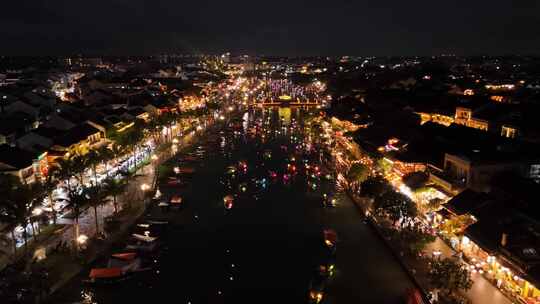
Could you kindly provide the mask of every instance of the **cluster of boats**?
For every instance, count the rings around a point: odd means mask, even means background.
[[[134,228],[130,237],[123,249],[110,255],[105,263],[100,267],[91,268],[87,279],[83,281],[88,284],[110,284],[128,279],[139,273],[150,271],[155,267],[155,256],[158,252],[159,242],[159,236],[168,225],[167,221],[154,220],[150,219],[137,224]]]

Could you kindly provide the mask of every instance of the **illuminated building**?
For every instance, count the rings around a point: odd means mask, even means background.
[[[518,134],[518,132],[517,128],[511,126],[505,125],[504,124],[501,128],[501,136],[509,138],[516,138]]]
[[[499,95],[494,95],[490,97],[491,100],[496,102],[500,103],[504,101],[504,97]]]
[[[91,124],[84,123],[73,128],[69,130],[62,136],[54,140],[54,144],[51,149],[58,152],[67,153],[71,155],[78,154],[82,155],[87,153],[92,147],[100,142],[102,138],[102,132],[98,129],[90,125]]]
[[[472,109],[464,107],[456,107],[455,119],[454,121],[456,124],[465,125],[465,126],[481,130],[487,131],[489,126],[489,125],[488,121],[482,119],[474,118]]]
[[[515,154],[511,156],[496,152],[490,153],[481,153],[481,151],[476,150],[469,153],[463,153],[459,155],[446,153],[444,157],[444,168],[441,170],[431,165],[430,180],[448,192],[456,194],[462,191],[463,189],[468,188],[478,191],[488,191],[490,188],[490,183],[493,176],[498,173],[505,172],[522,172],[524,165],[515,159]]]
[[[489,84],[484,86],[487,90],[496,91],[507,91],[516,89],[514,84],[501,84],[497,85]]]
[[[423,124],[430,121],[436,123],[446,126],[450,126],[454,121],[454,117],[452,116],[437,113],[433,113],[417,112],[417,114],[419,114],[421,118],[421,124]]]

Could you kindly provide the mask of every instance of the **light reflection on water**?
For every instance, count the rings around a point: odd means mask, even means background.
[[[273,213],[268,211],[264,204],[256,205],[252,203],[259,200],[262,196],[264,202],[265,192],[270,192],[274,201],[287,201],[292,195],[302,191],[288,192],[293,181],[293,175],[283,172],[285,165],[291,162],[296,162],[295,158],[290,159],[290,155],[305,150],[304,145],[294,143],[301,143],[304,137],[303,131],[294,121],[289,128],[284,128],[276,118],[275,112],[273,116],[269,116],[266,123],[255,115],[250,115],[248,127],[259,129],[254,137],[248,136],[242,131],[237,133],[230,129],[214,134],[203,145],[196,145],[185,154],[197,159],[196,163],[207,165],[211,163],[220,167],[224,164],[224,169],[230,164],[237,166],[238,162],[249,163],[249,169],[230,176],[209,175],[205,181],[208,185],[184,192],[188,199],[191,191],[205,191],[211,189],[219,190],[219,187],[206,187],[212,184],[212,179],[220,180],[219,184],[224,186],[226,193],[237,192],[245,196],[243,200],[259,207],[252,209],[257,212],[265,211],[256,215],[264,214],[261,220],[270,220]],[[242,248],[233,255],[231,247],[226,247],[225,255],[218,257],[219,267],[224,264],[224,268],[218,268],[214,271],[200,271],[208,275],[210,283],[188,285],[196,287],[192,290],[187,289],[179,292],[179,303],[205,303],[201,299],[208,295],[231,298],[239,296],[231,286],[249,286],[245,277],[252,276],[256,278],[258,274],[252,274],[248,268],[236,266],[251,262],[249,256],[237,256],[247,251],[243,246],[235,245],[236,240],[231,232],[231,244]],[[85,287],[79,294],[78,303],[91,304],[99,304],[114,303],[113,299],[120,294],[127,298],[141,296],[136,290],[135,281],[127,285],[116,287],[110,290],[102,289],[89,290]],[[214,217],[213,208],[201,207],[200,210],[193,211],[194,222],[190,224],[190,230],[199,225],[209,225],[206,218],[218,219],[213,223],[225,222],[225,220]],[[292,271],[295,288],[303,289],[303,281],[308,279],[310,266],[308,261],[297,271]],[[240,223],[247,223],[251,225],[251,221],[247,219],[248,209],[239,209],[232,212],[224,213],[227,217]],[[288,187],[276,186],[276,180],[270,180],[271,172],[282,171],[280,175],[288,179],[281,182]],[[179,259],[173,261],[179,264],[186,273],[192,273],[192,268],[186,264],[186,260]],[[309,248],[315,250],[311,238],[305,240],[297,237],[305,237],[302,235],[290,236],[296,241],[305,241]],[[244,232],[235,228],[226,228],[230,231],[239,233],[239,237],[253,238],[250,232]],[[310,230],[310,236],[318,233],[318,228],[312,224],[318,220],[314,218],[305,225],[314,228]],[[286,209],[292,214],[305,214],[297,211],[302,207],[291,207]],[[208,262],[202,256],[199,261],[198,257],[193,256],[190,262]],[[283,261],[294,260],[284,253],[285,258],[276,258],[276,261]],[[141,280],[141,284],[145,285],[148,290],[151,280]],[[267,233],[263,225],[255,226],[263,233]],[[269,134],[266,141],[262,141],[261,134]],[[158,279],[162,282],[171,274],[160,274],[164,279]],[[278,194],[274,194],[268,189],[279,189]],[[268,252],[273,252],[274,248],[269,245]],[[219,200],[216,206],[222,206],[223,202]],[[274,272],[270,272],[264,276],[271,277]],[[268,264],[275,262],[267,257]],[[252,198],[252,202],[246,199],[250,194]],[[168,266],[175,265],[168,259]],[[280,257],[281,249],[277,249],[278,257]],[[270,157],[266,157],[266,152],[270,153]],[[292,279],[287,284],[294,284]],[[273,235],[268,239],[274,241]],[[160,284],[153,285],[158,289]],[[316,189],[321,185],[318,181]],[[300,168],[300,163],[296,163],[297,167]],[[186,232],[183,236],[190,237]],[[165,287],[160,290],[167,292]],[[303,180],[303,178],[296,178],[295,180]],[[245,191],[241,186],[245,184]],[[315,182],[309,185],[313,187]],[[165,189],[163,194],[167,196]],[[179,244],[177,250],[182,247]],[[313,252],[305,252],[310,255]],[[156,294],[157,298],[162,295]],[[245,203],[245,206],[252,206]]]

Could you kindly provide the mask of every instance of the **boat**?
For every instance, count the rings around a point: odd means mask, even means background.
[[[124,253],[119,253],[111,255],[105,268],[94,268],[90,271],[88,280],[84,281],[87,283],[94,284],[99,284],[103,283],[105,284],[118,282],[127,279],[132,274],[151,269],[149,268],[143,268],[141,260],[135,252],[126,252]]]
[[[232,209],[234,200],[234,197],[232,195],[228,195],[223,198],[224,203],[224,207],[229,210]]]
[[[148,235],[143,235],[135,233],[132,234],[132,235],[135,239],[147,242],[153,242],[158,239],[156,238],[158,237],[152,237]]]
[[[181,197],[177,195],[173,196],[170,200],[170,204],[173,206],[179,206],[181,205],[183,201],[182,197]]]
[[[134,233],[131,240],[126,247],[126,249],[139,251],[142,252],[151,252],[153,251],[157,248],[158,244],[158,238],[156,237],[152,237],[148,235],[143,235]]]
[[[86,283],[93,284],[100,284],[98,283],[104,284],[117,282],[122,280],[126,278],[126,274],[122,272],[121,268],[115,267],[117,268],[94,268],[90,271],[88,279],[83,281]]]
[[[182,181],[178,178],[173,177],[169,177],[166,184],[169,186],[178,186],[183,185]]]
[[[329,247],[334,247],[337,241],[337,234],[334,230],[330,229],[325,229],[323,232],[325,245],[326,244]]]
[[[158,207],[165,207],[169,206],[169,203],[165,202],[161,201],[163,202],[159,202],[158,204]]]

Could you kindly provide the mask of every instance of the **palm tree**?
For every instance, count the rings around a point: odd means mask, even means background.
[[[84,184],[84,172],[87,167],[89,163],[88,159],[85,156],[77,155],[70,160],[72,160],[73,168],[74,172],[76,172],[78,176],[80,185],[83,186]]]
[[[127,184],[125,180],[119,180],[109,177],[104,182],[103,186],[107,194],[113,196],[114,211],[116,215],[118,211],[117,197],[123,193]]]
[[[134,164],[136,164],[137,152],[137,147],[140,142],[144,137],[143,130],[142,126],[140,124],[136,123],[133,127],[121,134],[118,139],[118,143],[126,149],[132,151],[133,153]]]
[[[366,180],[368,178],[369,174],[369,169],[367,166],[360,163],[355,163],[353,164],[352,164],[347,173],[346,177],[348,184],[348,186],[354,190],[356,190],[359,184]]]
[[[70,181],[74,171],[74,164],[72,160],[73,159],[65,158],[58,158],[56,161],[56,166],[59,168],[53,172],[54,176],[55,177],[61,180],[65,180],[67,181],[68,191],[71,191],[71,186]]]
[[[58,165],[51,165],[48,170],[47,174],[45,178],[42,182],[42,186],[46,193],[53,218],[53,224],[57,225],[56,224],[57,217],[56,215],[56,211],[54,208],[54,203],[52,195],[54,190],[57,188],[57,182],[55,179],[59,174],[60,169]]]
[[[106,192],[103,188],[96,186],[87,189],[87,192],[89,200],[88,202],[90,206],[94,209],[95,224],[96,230],[96,234],[100,234],[99,233],[98,208],[108,202],[108,196]]]
[[[16,244],[15,229],[19,224],[19,220],[13,206],[14,203],[11,197],[16,186],[16,185],[20,184],[13,176],[5,174],[0,174],[0,192],[5,195],[0,205],[0,222],[4,223],[11,232],[11,237],[13,241],[13,251],[15,256],[17,249]]]
[[[116,156],[111,149],[107,146],[105,145],[101,145],[97,150],[97,152],[99,156],[100,162],[105,164],[106,168],[107,167],[109,160],[110,160]]]
[[[79,250],[78,240],[79,238],[79,218],[84,207],[88,204],[89,196],[86,189],[82,189],[81,191],[75,190],[70,190],[69,195],[69,203],[67,207],[73,212],[74,220],[74,237],[75,247],[78,252]]]
[[[159,120],[159,116],[155,115],[150,116],[150,118],[147,124],[146,123],[147,128],[151,133],[155,143],[157,144],[161,143],[161,125]]]
[[[119,161],[119,158],[126,152],[125,148],[121,145],[115,142],[113,142],[110,149],[112,157],[110,157],[114,159],[114,165],[117,166]]]
[[[100,162],[101,164],[101,155],[95,150],[91,150],[83,157],[85,158],[84,163],[92,168],[93,175],[94,179],[94,186],[97,185],[97,167]]]
[[[27,228],[30,223],[34,237],[38,238],[33,223],[33,209],[38,206],[41,196],[39,195],[40,191],[39,187],[32,185],[20,184],[20,182],[16,182],[8,193],[5,193],[4,202],[4,210],[2,213],[2,220],[11,225],[12,229],[14,229],[20,225],[23,227],[23,237],[25,241],[25,254],[28,254],[28,235]],[[12,236],[15,243],[14,231],[12,230]]]

